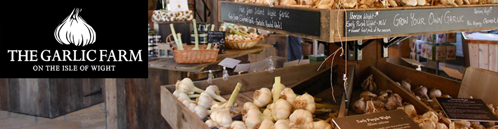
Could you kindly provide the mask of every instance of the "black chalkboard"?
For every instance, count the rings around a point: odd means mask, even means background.
[[[353,36],[361,36],[384,35],[408,33],[414,33],[434,31],[443,31],[465,29],[498,27],[498,7],[463,7],[461,8],[451,8],[429,9],[399,10],[377,11],[351,11],[345,12],[345,20],[344,24],[346,36],[350,37]]]
[[[244,25],[257,26],[297,33],[315,36],[320,36],[320,28],[321,23],[320,18],[320,12],[299,10],[289,9],[275,8],[258,6],[239,4],[231,3],[221,3],[221,17],[222,21],[227,22],[236,23]]]
[[[208,31],[208,42],[211,43],[221,43],[221,44],[225,43],[225,32],[223,31]]]
[[[461,120],[476,121],[480,121],[497,122],[498,120],[496,117],[487,106],[481,99],[476,99],[454,98],[436,98],[438,102],[448,118],[451,120]]]

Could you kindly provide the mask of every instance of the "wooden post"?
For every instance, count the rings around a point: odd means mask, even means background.
[[[116,84],[116,79],[105,79],[105,99],[106,117],[107,129],[118,129],[117,114],[117,110],[116,89],[117,85]]]

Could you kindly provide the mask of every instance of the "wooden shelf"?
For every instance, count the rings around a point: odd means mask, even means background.
[[[383,8],[355,9],[335,9],[331,10],[300,7],[279,6],[271,7],[261,4],[253,4],[229,2],[219,2],[218,21],[234,23],[286,34],[328,42],[352,41],[357,40],[417,35],[443,33],[450,33],[468,31],[489,30],[498,29],[498,4],[468,5],[463,5],[458,7],[446,6],[429,6],[407,7]],[[368,26],[361,28],[364,30],[371,27],[379,27],[374,30],[385,30],[385,32],[350,32],[346,38],[345,33],[350,28],[351,30],[358,30],[360,24],[370,20],[374,26]],[[345,28],[345,20],[355,23],[355,29],[350,26]],[[353,19],[352,14],[357,14],[357,19]],[[349,16],[344,16],[346,12]],[[355,22],[360,20],[359,24]],[[295,29],[297,28],[306,28],[304,29]],[[370,15],[370,18],[365,15]],[[268,14],[275,14],[271,16]],[[360,14],[362,18],[359,18]]]
[[[193,64],[177,64],[174,60],[174,58],[160,58],[157,60],[151,61],[149,62],[149,66],[150,68],[154,68],[170,70],[177,71],[192,72],[196,73],[200,72],[206,67],[210,65],[216,64],[222,61],[223,59],[228,58],[235,58],[239,57],[253,53],[259,52],[264,50],[265,48],[272,47],[271,45],[263,44],[258,44],[251,48],[252,49],[238,50],[226,49],[226,53],[224,54],[219,54],[217,59],[216,61],[211,63]]]

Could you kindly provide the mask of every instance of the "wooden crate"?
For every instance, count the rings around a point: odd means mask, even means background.
[[[458,93],[460,88],[461,82],[450,79],[440,76],[425,72],[414,70],[416,69],[391,63],[387,63],[382,66],[380,66],[381,71],[390,78],[394,81],[399,82],[403,80],[408,79],[412,82],[410,83],[412,87],[413,88],[422,85],[428,88],[429,90],[433,88],[437,88],[441,90],[443,94],[447,94],[453,97],[459,96],[458,95]]]
[[[243,84],[236,102],[239,106],[239,109],[246,101],[252,101],[252,92],[263,87],[271,88],[274,82],[274,76],[281,76],[283,85],[293,88],[297,93],[309,90],[313,90],[309,92],[319,93],[316,91],[322,91],[326,88],[330,87],[330,85],[324,85],[320,83],[326,83],[329,78],[322,76],[329,74],[330,69],[323,69],[317,72],[317,69],[320,63],[311,64],[288,67],[276,70],[272,73],[264,72],[260,72],[238,75],[234,76],[230,76],[228,81],[224,81],[221,78],[213,79],[213,84],[218,86],[223,97],[228,98],[235,86],[237,82],[241,82]],[[176,98],[171,94],[175,89],[175,85],[169,85],[165,86],[161,86],[160,93],[161,91],[161,113],[164,119],[169,123],[172,128],[179,129],[193,129],[208,128],[205,124]],[[208,85],[207,81],[195,81],[193,84],[204,90]],[[320,80],[312,80],[313,77]],[[315,84],[315,85],[311,86],[308,84]],[[308,82],[309,79],[313,82]]]
[[[469,33],[462,33],[464,45],[464,55],[466,62],[469,61],[468,66],[470,66],[474,67],[498,72],[498,41],[476,40],[468,39],[464,36]]]
[[[0,79],[0,110],[4,110],[24,114],[42,117],[53,118],[100,103],[104,101],[102,91],[103,93],[102,87],[104,84],[104,79],[57,79],[37,78],[31,79],[9,78]]]
[[[373,66],[370,66],[366,72],[369,74],[373,75],[373,78],[376,84],[377,84],[378,90],[385,90],[389,89],[398,94],[403,98],[403,102],[407,102],[413,104],[417,111],[417,113],[422,114],[426,112],[431,110],[430,108],[421,101],[416,99],[412,94],[398,86],[397,85],[397,84],[382,72],[378,69]],[[349,105],[350,109],[347,115],[358,115],[352,109],[353,104],[356,100],[360,99],[359,94],[364,90],[360,87],[358,87],[353,89],[352,96]],[[363,82],[365,78],[364,79],[358,80],[355,82],[361,83]],[[341,112],[345,112],[341,107]]]

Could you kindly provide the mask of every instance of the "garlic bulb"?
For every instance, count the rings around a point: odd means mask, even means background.
[[[245,127],[247,126],[241,121],[234,121],[230,126],[231,129],[246,129],[249,127]]]
[[[435,123],[431,121],[424,121],[418,125],[422,128],[420,129],[435,129],[436,127],[436,123]]]
[[[190,103],[188,107],[190,111],[194,112],[195,111],[195,107],[196,107],[198,106],[194,103]]]
[[[280,98],[283,99],[287,100],[291,105],[293,105],[295,100],[297,96],[291,88],[284,88],[284,89],[281,94]]]
[[[217,125],[214,121],[210,119],[211,120],[208,120],[204,123],[210,128],[219,127],[219,125]]]
[[[332,126],[328,123],[323,120],[318,120],[320,121],[313,122],[313,129],[332,129]]]
[[[451,98],[451,96],[447,94],[446,94],[441,97],[447,98]]]
[[[414,106],[411,104],[407,104],[409,105],[405,105],[403,109],[404,109],[405,113],[412,118],[416,117],[417,115],[417,113]]]
[[[459,121],[454,121],[456,129],[457,128],[470,128],[471,127],[471,123],[469,121],[465,120],[457,120]]]
[[[360,98],[360,99],[354,102],[353,106],[353,110],[357,113],[365,113],[366,107],[366,103],[365,103],[363,98]]]
[[[275,126],[272,120],[268,119],[266,119],[262,121],[258,129],[269,129]]]
[[[373,101],[368,101],[366,102],[366,106],[365,113],[367,114],[376,113],[380,111],[375,108],[375,103],[374,105]]]
[[[208,110],[202,106],[198,105],[194,108],[194,113],[202,120],[204,120],[209,114]]]
[[[274,124],[274,128],[272,129],[289,129],[290,127],[289,128],[290,122],[290,121],[286,119],[281,119],[283,120],[279,120]]]
[[[476,129],[486,129],[486,127],[484,127],[484,126],[479,123],[481,122],[474,121],[470,122],[471,124],[471,128]]]
[[[392,91],[390,90],[383,90],[385,91],[380,91],[378,96],[377,99],[385,103],[386,101],[387,103],[387,98],[388,98],[390,93],[392,93]]]
[[[364,80],[361,86],[362,86],[362,87],[365,91],[369,91],[373,92],[373,91],[377,90],[377,86],[375,82],[374,83],[373,75],[371,75],[366,79]]]
[[[448,127],[443,123],[437,123],[436,128],[434,129],[448,129]]]
[[[437,112],[431,111],[427,111],[429,112],[424,113],[421,117],[420,119],[424,120],[428,120],[434,123],[438,123],[439,118],[436,113]],[[469,125],[470,127],[470,124]]]
[[[54,33],[54,35],[57,41],[61,44],[67,45],[72,44],[76,46],[84,46],[95,43],[96,39],[96,33],[94,29],[89,25],[86,22],[79,14],[81,11],[81,9],[75,8],[68,17],[66,17],[60,25],[58,25]]]
[[[212,98],[213,98],[221,102],[227,101],[226,99],[220,96],[220,92],[219,88],[215,85],[211,85],[207,87],[205,91],[206,92],[210,94]]]
[[[365,102],[366,101],[372,100],[372,99],[377,97],[377,95],[369,91],[365,91],[360,94],[361,98],[364,98]]]
[[[259,110],[260,109],[250,109],[247,113],[245,117],[247,117],[244,120],[245,124],[247,127],[248,128],[253,129],[255,127],[263,121],[265,117],[264,116]]]
[[[259,111],[259,109],[256,105],[251,102],[246,102],[245,104],[244,102],[243,108],[241,112],[242,115],[244,115],[251,109],[258,109]]]
[[[206,108],[206,109],[211,107],[212,106],[216,103],[212,97],[211,99],[211,96],[206,92],[202,92],[198,98],[195,100],[197,100],[197,104]]]
[[[401,87],[406,90],[411,92],[411,85],[407,82],[403,80],[401,83]]]
[[[272,96],[270,89],[266,88],[261,88],[260,90],[256,90],[253,95],[253,102],[256,106],[260,107],[264,107],[265,106],[272,101],[271,94]]]
[[[428,98],[427,93],[428,92],[427,88],[423,86],[420,86],[416,88],[414,93],[416,94],[414,95],[417,95],[421,97],[425,97]]]
[[[270,108],[271,108],[272,116],[275,120],[286,119],[288,118],[291,113],[292,107],[287,101],[283,99],[279,99],[274,103],[272,104]]]
[[[195,86],[190,78],[185,78],[181,81],[177,81],[176,86],[176,90],[178,90],[184,93],[189,94],[193,94],[195,92],[200,93],[204,92],[204,90],[200,89]]]
[[[191,104],[191,101],[189,100],[182,100],[181,102],[187,107]]]
[[[385,105],[388,110],[392,110],[397,108],[398,107],[402,106],[402,98],[398,95],[400,94],[395,93],[393,94],[392,94],[388,97],[388,101],[387,101],[386,105]]]
[[[266,108],[263,112],[264,117],[265,115],[265,119],[267,119],[272,120],[273,123],[273,120],[274,120],[272,116],[272,112],[270,108]],[[269,104],[268,107],[271,107],[272,104]]]
[[[184,100],[189,100],[190,102],[190,97],[188,97],[188,95],[184,93],[179,93],[178,101],[179,99],[182,103]]]
[[[312,113],[309,112],[309,111],[301,109],[298,109],[294,111],[289,117],[290,124],[288,125],[292,128],[309,129],[311,129],[313,128],[313,118]]]
[[[442,96],[442,92],[438,89],[436,88],[434,88],[430,90],[429,94],[430,98],[432,98],[441,97]]]
[[[173,93],[173,95],[177,98],[179,98],[179,94],[183,92],[178,91],[180,90],[175,90]]]
[[[221,127],[229,127],[231,125],[232,121],[232,119],[229,109],[222,109],[218,110],[212,113],[210,116],[214,123],[215,123]]]
[[[312,113],[314,113],[316,109],[315,101],[314,100],[313,96],[312,96],[307,93],[304,94],[296,97],[296,98],[294,102],[294,108],[297,109],[304,109]]]

